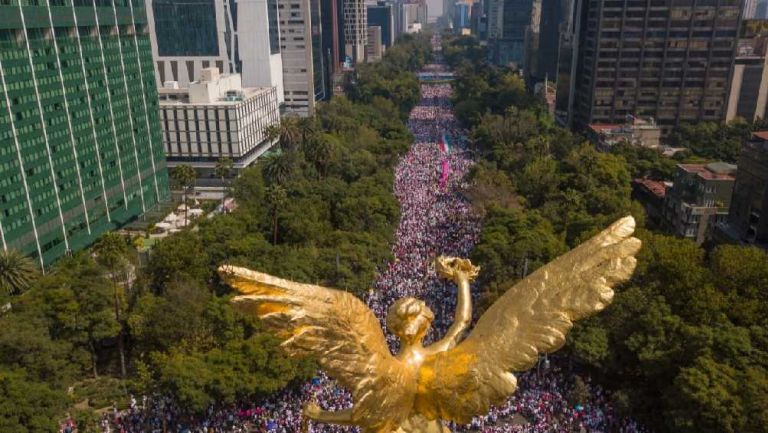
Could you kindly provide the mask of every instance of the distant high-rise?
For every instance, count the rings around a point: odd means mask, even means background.
[[[340,0],[343,4],[344,48],[345,56],[349,58],[353,64],[364,61],[365,57],[365,48],[367,41],[367,8],[364,0]]]
[[[730,237],[738,241],[760,245],[764,248],[768,248],[768,131],[759,131],[754,133],[751,138],[743,147],[738,163],[738,167],[727,224],[724,228]]]
[[[313,39],[311,23],[311,17],[310,0],[279,0],[280,39],[282,59],[283,83],[285,94],[285,113],[290,113],[307,116],[314,114],[315,100],[315,87],[313,53]]]
[[[560,52],[561,35],[567,31],[572,14],[572,7],[575,0],[542,0],[542,5],[540,25],[539,47],[537,55],[538,59],[535,71],[532,71],[536,81],[541,81],[547,79],[555,82],[557,75],[558,59]]]
[[[725,116],[731,66],[733,62],[741,16],[742,0],[697,1],[677,1],[611,0],[595,1],[577,0],[570,55],[575,63],[575,68],[560,68],[568,74],[558,78],[558,108],[561,119],[580,130],[590,123],[619,123],[629,115],[655,118],[665,133],[682,122],[721,121]]]
[[[394,42],[395,36],[395,29],[394,10],[392,4],[390,4],[380,1],[375,5],[368,5],[367,20],[368,26],[377,26],[381,28],[382,45],[387,48],[391,47]]]
[[[453,22],[453,28],[456,33],[460,33],[462,29],[466,28],[470,28],[471,23],[470,21],[471,3],[460,1],[455,3],[454,7]]]
[[[243,85],[247,87],[276,87],[281,104],[284,98],[282,60],[280,51],[278,5],[278,0],[186,0],[182,2],[174,0],[147,0],[148,18],[158,87],[162,87],[165,81],[176,81],[183,87],[200,78],[201,71],[208,67],[216,67],[224,74],[239,73],[242,77]]]
[[[730,121],[738,117],[749,120],[765,119],[768,106],[768,35],[761,29],[768,23],[764,20],[744,20],[742,28],[742,34],[738,41],[737,50],[730,81],[728,102],[725,121]]]
[[[366,62],[376,62],[381,60],[383,52],[382,46],[381,29],[379,26],[369,26],[367,30],[368,34],[367,37],[368,41],[366,47]]]
[[[0,118],[0,237],[4,249],[13,249],[32,255],[44,266],[70,251],[85,248],[105,232],[122,226],[169,198],[168,181],[158,119],[158,104],[143,2],[127,0],[118,4],[77,0],[57,1],[55,7],[47,0],[32,3],[13,0],[0,4]]]
[[[538,43],[541,12],[541,0],[492,0],[489,15],[489,32],[488,37],[491,60],[498,64],[512,66],[524,71],[528,76],[535,65],[536,59],[534,54],[538,52]]]

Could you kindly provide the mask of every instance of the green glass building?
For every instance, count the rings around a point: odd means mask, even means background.
[[[158,101],[143,0],[0,0],[0,232],[3,249],[16,249],[36,258],[44,266],[65,254],[88,246],[104,232],[121,227],[170,198],[158,113]]]

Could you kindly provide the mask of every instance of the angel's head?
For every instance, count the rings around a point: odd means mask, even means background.
[[[386,319],[386,323],[389,330],[398,337],[406,344],[413,344],[422,340],[430,328],[434,315],[430,308],[422,301],[418,299],[407,297],[398,300],[393,304],[389,308]]]

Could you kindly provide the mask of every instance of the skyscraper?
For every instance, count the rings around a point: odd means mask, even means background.
[[[343,4],[343,17],[345,56],[349,57],[354,64],[365,61],[365,48],[367,41],[367,8],[364,0],[341,0]]]
[[[741,17],[742,0],[664,1],[622,0],[587,1],[577,0],[572,54],[575,65],[570,74],[570,84],[558,81],[558,88],[564,92],[558,95],[558,108],[567,110],[566,122],[579,129],[591,123],[619,123],[628,115],[654,117],[665,133],[680,122],[719,121],[724,118],[731,70]]]
[[[367,22],[368,26],[377,26],[381,28],[382,45],[388,49],[394,43],[395,35],[395,25],[393,5],[380,1],[375,5],[369,5],[367,13]]]
[[[538,51],[538,43],[541,12],[541,0],[493,0],[489,8],[489,31],[488,35],[491,60],[497,64],[514,66],[529,75],[534,67],[537,60],[535,55]]]
[[[32,255],[44,266],[68,252],[86,247],[103,233],[131,221],[169,197],[167,174],[158,121],[158,105],[143,3],[139,0],[122,0],[115,3],[80,0],[57,1],[55,6],[48,0],[42,0],[33,4],[13,0],[0,6],[3,25],[0,32],[0,232],[3,248],[14,249]]]
[[[313,40],[311,18],[310,0],[279,0],[280,37],[283,73],[283,83],[285,91],[285,112],[297,114],[301,116],[308,116],[314,114],[315,100],[313,50]]]
[[[162,87],[165,81],[177,81],[183,87],[200,78],[201,70],[210,67],[216,67],[224,74],[237,73],[241,74],[244,87],[276,87],[281,104],[284,98],[283,71],[279,35],[278,0],[186,0],[182,2],[174,0],[147,0],[148,18],[158,87]]]

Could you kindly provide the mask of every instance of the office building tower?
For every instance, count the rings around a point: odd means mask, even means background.
[[[461,29],[470,28],[471,23],[470,22],[471,3],[460,1],[455,3],[454,7],[453,22],[453,28],[456,33],[461,33]]]
[[[44,267],[66,253],[87,247],[104,233],[130,222],[169,197],[167,173],[160,134],[150,46],[143,3],[128,0],[119,4],[76,1],[57,2],[55,7],[47,0],[32,3],[9,1],[0,5],[0,161],[0,237],[3,249],[14,249],[34,257]]]
[[[471,11],[471,33],[477,36],[483,41],[486,37],[486,24],[484,8],[484,1],[478,1],[472,4]]]
[[[280,112],[276,87],[244,88],[239,74],[220,75],[216,67],[204,69],[201,74],[201,80],[191,83],[185,89],[170,85],[159,90],[161,122],[163,130],[163,142],[169,167],[181,164],[191,165],[198,171],[201,178],[214,177],[216,164],[222,156],[233,160],[233,168],[237,170],[247,167],[274,144],[268,137],[267,129],[280,123]]]
[[[208,67],[216,67],[225,74],[240,73],[245,87],[276,87],[282,104],[283,98],[283,74],[280,48],[278,14],[278,0],[186,0],[182,2],[174,0],[147,0],[148,17],[157,82],[157,87],[162,87],[166,81],[176,81],[182,88],[200,78],[201,71]]]
[[[538,42],[541,12],[541,0],[492,0],[491,11],[493,16],[489,15],[489,53],[493,62],[502,65],[510,66],[523,72],[527,75],[531,74],[537,60],[535,55],[538,51]]]
[[[312,56],[314,88],[314,101],[322,101],[330,98],[330,81],[327,76],[328,62],[324,54],[323,47],[323,42],[324,38],[323,29],[322,0],[310,0],[311,30]]]
[[[742,19],[756,19],[757,5],[758,4],[757,0],[744,0],[744,7],[742,15]]]
[[[403,2],[399,4],[400,12],[400,18],[399,23],[401,27],[398,32],[399,34],[408,33],[416,33],[421,31],[423,23],[419,21],[420,5],[414,2]]]
[[[285,98],[284,113],[302,116],[311,116],[314,112],[315,103],[313,47],[311,20],[310,0],[279,0],[280,35],[283,75],[283,82]]]
[[[381,28],[382,45],[386,48],[391,47],[395,39],[395,27],[394,10],[393,5],[380,1],[374,6],[368,6],[367,17],[368,26],[377,26]]]
[[[558,70],[558,60],[560,53],[560,44],[562,34],[568,30],[572,16],[572,7],[575,0],[542,0],[539,43],[537,67],[533,72],[534,80],[539,82],[546,79],[553,82],[557,80]]]
[[[417,21],[422,24],[422,28],[427,25],[429,17],[428,14],[428,5],[426,0],[417,0],[417,4],[419,5],[417,9]]]
[[[725,120],[730,121],[738,117],[751,121],[765,118],[768,101],[768,34],[761,30],[768,22],[764,20],[749,20],[743,22],[742,35],[738,41],[736,56],[731,76],[729,94]]]
[[[343,52],[343,41],[344,37],[343,32],[343,18],[339,4],[339,0],[320,0],[321,8],[321,21],[323,30],[322,37],[322,49],[326,63],[326,76],[330,80],[333,75],[341,71],[341,64]]]
[[[377,26],[369,26],[367,30],[366,61],[369,62],[376,62],[381,60],[383,54],[381,32],[381,28]]]
[[[764,248],[768,248],[768,131],[759,131],[752,134],[751,139],[745,143],[738,161],[738,166],[727,223],[724,228],[728,235],[735,241],[758,245]]]
[[[367,9],[364,0],[341,0],[343,4],[344,49],[345,57],[354,64],[364,61],[365,57],[365,46],[367,42]]]
[[[455,9],[454,8],[455,0],[442,0],[443,17],[449,22],[453,22]]]
[[[564,122],[580,130],[590,123],[619,123],[629,114],[644,117],[653,117],[666,133],[677,124],[701,121],[721,121],[725,116],[730,73],[740,22],[741,0],[729,0],[693,2],[679,2],[628,0],[585,1],[577,0],[577,24],[571,28],[576,32],[572,44],[571,56],[577,65],[570,75],[570,85],[558,82],[559,88],[565,90],[568,101],[561,101],[569,112]]]

